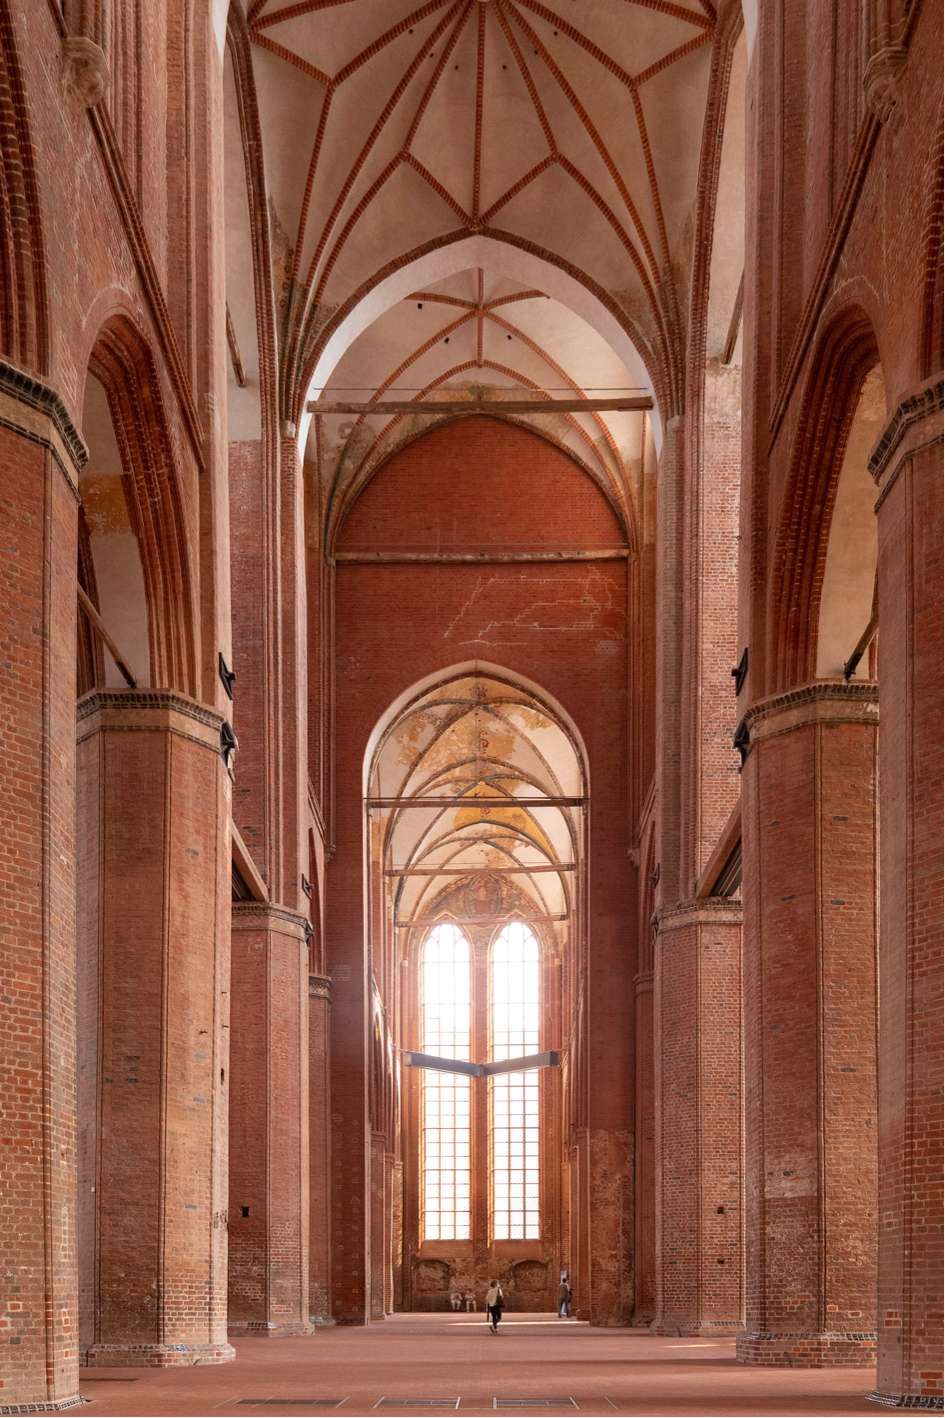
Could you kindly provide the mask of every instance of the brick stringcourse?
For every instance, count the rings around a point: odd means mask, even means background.
[[[309,974],[309,996],[319,998],[330,999],[332,983],[331,978],[317,975]]]
[[[866,1395],[867,1400],[891,1408],[919,1409],[943,1412],[943,1397],[934,1395],[891,1394],[878,1390]]]
[[[890,419],[868,462],[869,473],[878,486],[906,436],[911,426],[941,411],[945,405],[945,381],[940,379],[901,402]],[[874,510],[877,512],[896,481],[903,459],[883,488]],[[942,442],[942,431],[940,426],[927,442],[933,443]]]
[[[62,398],[58,392],[37,378],[0,359],[0,392],[16,402],[34,410],[50,420],[56,430],[76,474],[88,463],[89,454]],[[0,418],[0,423],[20,435],[49,449],[59,465],[74,494],[79,495],[71,470],[66,466],[57,443],[37,433],[35,429],[7,418]]]
[[[281,921],[295,927],[303,936],[308,918],[283,906],[268,902],[251,901],[247,902],[234,902],[232,906],[233,919],[231,927],[235,930],[248,930],[263,927],[265,922],[269,920]]]
[[[79,1395],[67,1399],[45,1403],[35,1403],[0,1405],[0,1415],[50,1413],[68,1410],[85,1405],[86,1400]]]
[[[96,689],[81,699],[77,706],[77,720],[82,721],[101,709],[110,708],[159,708],[172,710],[215,729],[219,729],[226,717],[217,710],[198,703],[172,690],[155,689],[115,690]]]
[[[755,704],[745,714],[744,721],[754,743],[760,739],[774,737],[814,723],[847,722],[856,721],[879,722],[878,686],[871,682],[820,682],[800,687]],[[798,715],[782,728],[773,728],[761,734],[762,727],[781,716],[799,710]],[[806,709],[811,711],[806,717],[802,711]],[[832,714],[830,706],[837,706]]]
[[[742,924],[743,915],[741,903],[733,903],[729,898],[701,898],[688,902],[678,903],[672,907],[662,909],[656,913],[657,930],[662,933],[695,925]]]

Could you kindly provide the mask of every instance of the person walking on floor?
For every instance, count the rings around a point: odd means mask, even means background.
[[[477,1304],[474,1291],[470,1288],[465,1293],[465,1300],[466,1312],[473,1313],[477,1311]]]
[[[492,1332],[497,1333],[499,1321],[501,1320],[504,1298],[502,1290],[497,1279],[493,1279],[486,1295],[486,1308],[489,1324]]]
[[[571,1290],[566,1278],[563,1278],[558,1288],[558,1318],[564,1317],[570,1318]]]

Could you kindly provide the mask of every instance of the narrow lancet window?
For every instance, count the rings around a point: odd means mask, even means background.
[[[493,1234],[496,1240],[540,1239],[539,1156],[539,1074],[538,1070],[494,1076],[491,1080],[491,1139]],[[533,932],[523,922],[510,922],[496,939],[492,952],[491,997],[491,1054],[494,1062],[535,1053],[539,1051],[540,984],[540,949]]]
[[[459,1075],[424,1070],[421,1083],[422,1105],[421,1153],[423,1240],[462,1240],[470,1237],[470,1080]],[[433,930],[425,943],[422,960],[422,1050],[442,1058],[470,1059],[471,1000],[471,958],[469,941],[455,925],[441,924]]]

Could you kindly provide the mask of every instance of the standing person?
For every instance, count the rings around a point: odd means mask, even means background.
[[[571,1289],[566,1278],[562,1278],[558,1288],[558,1318],[566,1317],[570,1318]]]
[[[475,1313],[477,1309],[477,1304],[474,1291],[469,1287],[465,1293],[466,1311]]]
[[[451,1293],[450,1299],[451,1305],[453,1311],[459,1311],[462,1303],[462,1296],[460,1292],[456,1291]]]
[[[501,1319],[504,1300],[503,1293],[497,1279],[493,1279],[486,1295],[486,1308],[491,1331],[497,1334],[498,1324]]]

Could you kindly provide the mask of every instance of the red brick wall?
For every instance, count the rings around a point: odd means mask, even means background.
[[[632,1217],[621,1222],[621,1184],[630,1167],[626,1133],[632,1126],[632,1034],[636,904],[627,856],[627,572],[623,560],[591,563],[488,565],[338,565],[336,573],[335,856],[327,871],[326,924],[327,971],[332,977],[332,1057],[333,1291],[336,1316],[359,1323],[368,1310],[365,1244],[370,1177],[365,1112],[367,1062],[361,775],[367,738],[395,697],[420,678],[469,659],[483,659],[535,681],[573,716],[587,746],[591,789],[589,934],[593,942],[588,990],[591,1127],[615,1156],[601,1171],[593,1211],[591,1317],[608,1324],[629,1315],[630,1246],[616,1238],[632,1229]],[[537,436],[498,421],[475,417],[437,430],[394,456],[368,487],[345,525],[338,552],[393,540],[392,524],[401,545],[427,550],[489,546],[590,546],[620,542],[617,520],[589,479],[567,456]]]

